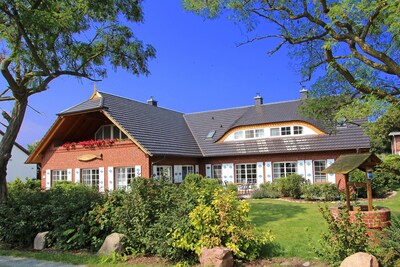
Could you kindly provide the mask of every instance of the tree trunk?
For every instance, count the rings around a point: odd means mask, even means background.
[[[26,95],[15,100],[11,116],[11,118],[8,122],[9,124],[1,141],[0,142],[0,203],[6,202],[7,198],[7,183],[6,179],[7,171],[7,166],[8,162],[11,157],[11,152],[16,139],[24,118],[28,102],[28,97]]]

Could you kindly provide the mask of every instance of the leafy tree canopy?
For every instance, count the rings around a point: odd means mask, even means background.
[[[147,65],[148,60],[155,56],[155,49],[149,45],[145,45],[137,39],[132,30],[126,23],[139,23],[143,21],[142,0],[1,0],[0,5],[0,43],[2,47],[0,54],[0,71],[7,84],[6,88],[0,90],[0,101],[14,101],[12,113],[1,112],[3,116],[9,124],[0,145],[0,203],[6,199],[6,184],[5,179],[7,163],[11,155],[11,149],[22,123],[28,102],[28,96],[47,90],[51,81],[62,75],[67,75],[94,80],[98,80],[106,76],[107,63],[115,68],[121,67],[136,75],[149,73]]]
[[[360,116],[378,118],[383,114],[387,117],[396,112],[386,114],[393,104],[400,102],[400,49],[400,0],[361,0],[357,1],[349,0],[306,0],[298,1],[276,0],[183,0],[184,7],[201,15],[211,18],[227,13],[230,18],[243,23],[248,26],[251,38],[244,43],[268,39],[275,39],[279,40],[276,47],[269,52],[274,53],[284,46],[288,47],[289,55],[296,62],[297,69],[302,75],[302,82],[312,81],[310,97],[302,111],[311,116],[327,119],[333,128],[337,119],[344,117],[351,122]],[[400,125],[396,124],[389,127],[400,129]]]

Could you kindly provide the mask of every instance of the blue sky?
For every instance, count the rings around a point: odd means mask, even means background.
[[[121,69],[115,71],[109,67],[108,76],[102,81],[97,83],[98,90],[145,102],[150,96],[154,96],[160,106],[186,113],[250,105],[253,105],[253,98],[258,92],[262,95],[265,103],[290,100],[298,98],[301,87],[299,83],[300,77],[294,70],[284,49],[271,56],[267,55],[267,51],[275,46],[276,41],[260,41],[238,47],[237,45],[255,34],[248,34],[243,25],[239,25],[223,17],[212,20],[208,20],[183,10],[180,0],[154,1],[144,1],[144,12],[145,20],[143,24],[132,26],[138,38],[154,46],[157,51],[156,58],[149,63],[150,75],[141,77],[134,76]],[[41,113],[41,115],[29,108],[18,137],[17,141],[24,146],[42,138],[56,118],[57,113],[89,98],[93,90],[94,82],[68,77],[62,77],[50,84],[49,90],[31,97],[29,104]],[[10,110],[10,105],[0,102],[2,109]],[[4,80],[0,80],[0,84],[4,86]]]

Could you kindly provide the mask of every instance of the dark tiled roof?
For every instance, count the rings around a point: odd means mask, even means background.
[[[363,132],[361,127],[349,125],[345,128],[341,128],[333,135],[316,135],[234,141],[217,142],[228,130],[241,126],[280,122],[303,121],[309,123],[324,131],[323,124],[314,120],[302,117],[298,111],[300,100],[254,106],[250,106],[189,114],[185,114],[105,93],[100,92],[102,97],[86,101],[62,112],[60,115],[99,109],[103,109],[146,149],[152,154],[161,155],[168,155],[206,157],[251,154],[306,152],[366,148],[370,147],[370,140]],[[206,138],[211,131],[215,131],[213,138]]]
[[[199,148],[183,117],[182,113],[158,107],[105,93],[101,92],[103,102],[103,106],[108,114],[116,121],[133,137],[146,149],[152,154],[165,155],[202,156]]]
[[[103,108],[103,99],[101,98],[93,98],[95,99],[90,99],[83,102],[77,105],[67,109],[59,113],[59,115],[65,115],[80,112],[85,112],[93,110],[98,110]]]

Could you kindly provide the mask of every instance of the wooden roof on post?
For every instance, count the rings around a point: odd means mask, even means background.
[[[358,168],[359,169],[365,172],[367,168],[373,168],[382,161],[373,153],[363,153],[361,154],[354,154],[342,155],[329,167],[322,171],[322,173],[326,173],[347,174],[354,170]]]

